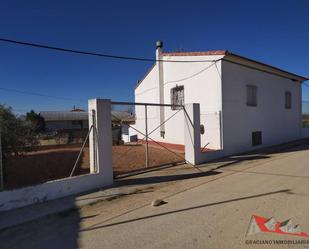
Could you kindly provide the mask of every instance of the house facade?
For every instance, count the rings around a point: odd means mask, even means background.
[[[142,80],[138,83],[135,89],[135,102],[142,102],[178,105],[189,103],[200,103],[201,146],[209,150],[221,150],[226,155],[238,153],[297,139],[301,138],[301,84],[307,78],[247,58],[224,51],[192,52],[176,52],[168,53],[163,51],[162,42],[157,43],[156,57],[157,61]],[[148,130],[151,131],[173,115],[171,119],[150,135],[151,139],[167,144],[184,145],[184,114],[176,108],[170,107],[150,107],[147,114]],[[145,131],[145,113],[143,107],[136,107],[136,130]]]

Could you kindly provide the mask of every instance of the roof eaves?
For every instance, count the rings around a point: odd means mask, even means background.
[[[265,63],[242,56],[229,52],[227,52],[226,55],[227,56],[229,55],[240,58],[241,59],[246,60],[250,62],[259,64],[263,66],[271,68],[271,69],[279,71],[285,74],[288,74],[295,78],[299,78],[303,80],[301,81],[305,81],[309,79],[309,78],[292,73],[279,68]],[[229,60],[225,58],[227,57],[223,58],[227,61],[229,61]]]
[[[154,68],[156,64],[155,62],[151,67],[146,73],[141,80],[138,81],[135,86],[135,90],[137,88],[148,75]]]

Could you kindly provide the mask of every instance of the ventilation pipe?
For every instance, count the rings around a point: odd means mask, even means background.
[[[157,41],[156,44],[156,60],[158,71],[159,92],[159,102],[160,104],[164,104],[164,84],[163,65],[162,58],[163,46],[163,42],[161,41]],[[161,123],[160,130],[160,136],[164,138],[165,134],[165,125],[163,124],[165,119],[165,111],[163,106],[160,106],[160,125]]]

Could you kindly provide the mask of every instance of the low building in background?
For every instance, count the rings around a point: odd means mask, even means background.
[[[64,140],[72,140],[81,139],[86,136],[87,132],[89,128],[89,124],[88,120],[89,116],[88,111],[78,108],[74,108],[69,111],[43,111],[39,114],[44,118],[46,125],[46,131],[50,134],[61,134],[62,137],[66,137],[67,133],[69,138]],[[130,125],[135,123],[135,117],[134,113],[126,111],[116,111],[112,111],[112,122],[111,127],[113,130],[113,143],[116,144],[123,142],[129,142],[128,134],[129,126]]]
[[[74,108],[70,111],[44,111],[40,112],[40,114],[45,120],[46,126],[46,130],[48,131],[69,130],[75,130],[88,129],[88,112],[84,110],[80,109],[76,109]]]

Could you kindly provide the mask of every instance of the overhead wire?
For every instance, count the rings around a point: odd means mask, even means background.
[[[7,88],[3,87],[0,87],[0,90],[3,91],[10,92],[14,92],[27,95],[43,97],[56,99],[68,101],[75,102],[83,102],[87,101],[86,99],[84,100],[80,99],[68,98],[52,95],[43,94],[35,92],[27,91],[16,89]]]
[[[26,46],[45,49],[58,51],[63,52],[79,54],[85,55],[102,57],[115,59],[130,60],[142,61],[159,62],[193,63],[196,62],[215,62],[219,60],[159,60],[146,58],[136,57],[121,56],[109,54],[105,54],[94,52],[85,51],[72,49],[68,48],[58,47],[42,44],[22,41],[4,38],[0,38],[0,42],[10,43],[13,44]],[[2,87],[0,87],[0,90],[9,92],[13,92],[35,96],[44,97],[69,101],[87,101],[85,100],[77,99],[61,97],[57,96],[39,93],[17,89],[13,89]]]
[[[161,60],[146,58],[138,57],[122,56],[110,54],[106,54],[95,52],[85,51],[72,49],[70,48],[57,47],[49,45],[41,44],[16,40],[4,38],[0,38],[1,43],[2,42],[9,43],[19,45],[32,47],[45,49],[59,51],[59,52],[63,52],[79,54],[91,56],[103,57],[108,58],[126,60],[144,61],[153,62],[175,62],[184,63],[205,62],[213,62],[216,60],[165,60],[159,59]]]

